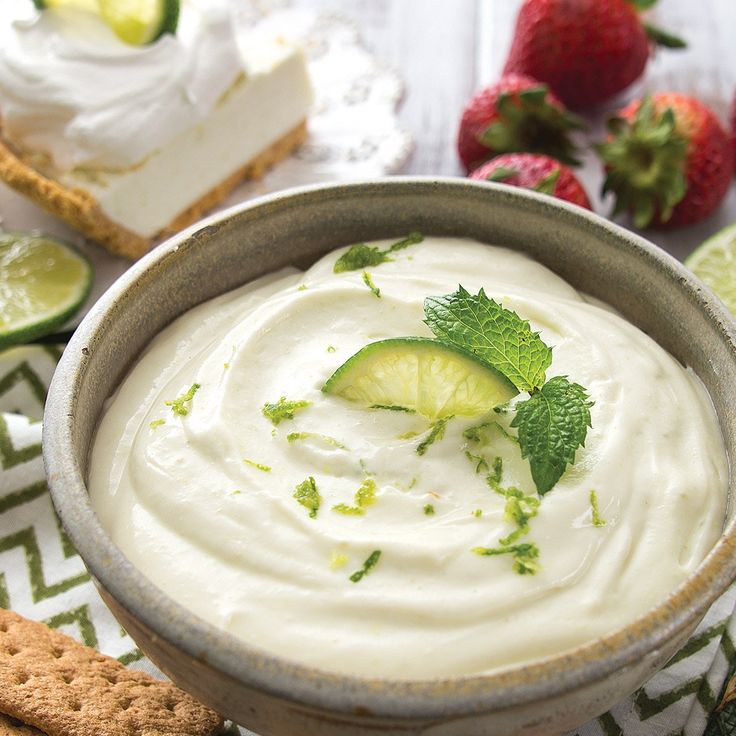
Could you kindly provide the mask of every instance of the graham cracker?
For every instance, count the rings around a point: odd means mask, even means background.
[[[26,725],[1,713],[0,714],[0,736],[48,736],[37,729]]]
[[[56,216],[115,254],[132,259],[138,259],[163,238],[175,233],[193,223],[225,199],[235,186],[244,180],[259,178],[268,169],[290,154],[307,136],[306,120],[302,122],[221,182],[180,214],[153,238],[145,238],[132,232],[106,216],[95,197],[83,189],[66,187],[57,181],[42,174],[23,160],[6,141],[0,138],[0,179],[50,213]]]
[[[144,673],[128,669],[114,659],[81,644],[67,636],[40,623],[30,621],[13,612],[0,609],[0,712],[42,731],[49,736],[211,736],[223,725],[220,717],[169,682],[159,681]]]

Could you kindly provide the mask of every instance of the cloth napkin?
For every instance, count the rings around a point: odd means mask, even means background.
[[[42,621],[130,665],[162,676],[114,619],[98,595],[80,559],[57,520],[48,492],[41,457],[41,422],[46,391],[61,352],[60,347],[32,345],[9,349],[0,353],[0,607],[10,608],[29,618]],[[714,604],[690,640],[671,661],[642,688],[608,712],[572,732],[569,736],[736,736],[736,704],[727,692],[724,706],[719,711],[727,684],[736,667],[736,587],[732,587]],[[251,732],[229,725],[229,733],[254,736]]]

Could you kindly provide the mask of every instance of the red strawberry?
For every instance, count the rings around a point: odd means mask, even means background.
[[[459,130],[457,143],[459,156],[468,172],[494,155],[507,152],[522,151],[546,153],[568,163],[577,163],[574,158],[575,149],[569,138],[569,132],[582,126],[581,122],[567,112],[561,102],[548,90],[547,86],[527,76],[512,74],[503,77],[496,83],[476,93],[464,109]]]
[[[585,108],[601,103],[627,87],[642,75],[648,58],[651,41],[672,48],[684,47],[684,43],[679,39],[641,21],[636,9],[653,5],[652,0],[525,0],[519,12],[511,48],[504,71],[530,75],[546,83],[571,108]]]
[[[559,198],[588,209],[592,209],[587,195],[578,179],[568,167],[553,158],[544,155],[524,153],[511,153],[498,156],[470,173],[470,179],[498,182],[533,190]]]
[[[611,137],[596,147],[608,170],[603,192],[612,191],[616,196],[615,213],[628,210],[633,216],[635,225],[680,226],[697,222],[712,213],[723,199],[730,185],[733,169],[734,150],[728,134],[714,113],[698,99],[679,93],[658,93],[642,100],[636,100],[618,112],[609,124]]]
[[[732,103],[731,114],[731,128],[732,144],[734,159],[734,167],[736,173],[736,92]]]

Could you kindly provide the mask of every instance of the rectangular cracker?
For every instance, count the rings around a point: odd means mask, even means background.
[[[222,723],[220,717],[169,682],[159,681],[142,672],[129,670],[116,660],[100,653],[43,624],[27,620],[13,612],[0,609],[0,711],[42,731],[49,736],[208,736],[217,732]]]
[[[4,714],[0,713],[0,736],[48,736],[35,728],[24,724]]]

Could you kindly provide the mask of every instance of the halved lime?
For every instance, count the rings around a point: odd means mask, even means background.
[[[361,349],[338,368],[323,386],[322,391],[368,406],[399,407],[415,411],[432,421],[452,415],[474,416],[486,413],[492,408],[509,400],[518,393],[516,387],[502,374],[470,353],[444,344],[430,338],[404,337],[388,339],[372,343]]]
[[[702,243],[684,262],[724,303],[736,317],[736,223],[721,230]]]
[[[92,266],[84,256],[70,245],[49,237],[17,232],[0,233],[0,348],[13,344],[27,342],[51,332],[62,325],[81,308],[89,293],[92,281]]]
[[[37,8],[41,9],[61,7],[71,7],[97,14],[107,23],[121,40],[132,45],[142,45],[151,43],[166,33],[176,33],[180,8],[180,0],[33,0]]]

